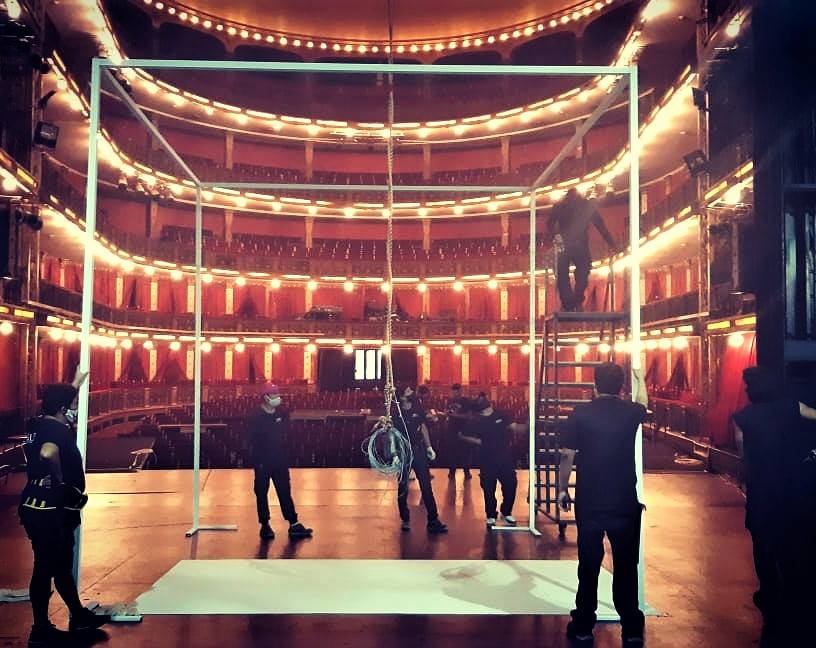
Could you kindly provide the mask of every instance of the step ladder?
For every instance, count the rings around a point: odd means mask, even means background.
[[[556,523],[562,539],[565,535],[567,526],[575,522],[573,512],[565,513],[558,506],[558,477],[560,461],[560,439],[563,425],[576,405],[588,402],[593,398],[594,378],[593,369],[604,362],[614,361],[623,341],[616,339],[622,334],[625,341],[628,327],[628,314],[620,312],[555,312],[544,318],[537,402],[536,435],[536,509]],[[600,340],[579,360],[561,360],[558,351],[579,345],[587,337]],[[563,380],[564,369],[581,369],[581,381]],[[569,490],[570,496],[575,503],[574,491],[576,467],[574,467]],[[608,344],[609,349],[602,352],[597,347],[602,342]],[[580,456],[576,463],[580,465]]]

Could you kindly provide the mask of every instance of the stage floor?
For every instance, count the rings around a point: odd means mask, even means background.
[[[559,542],[554,525],[540,517],[541,539],[523,533],[499,534],[485,530],[482,496],[478,479],[449,481],[446,470],[436,470],[433,484],[443,520],[451,527],[448,536],[428,537],[416,485],[412,485],[413,531],[400,532],[394,484],[366,469],[304,469],[292,471],[295,500],[302,521],[315,529],[315,538],[290,543],[277,508],[272,513],[278,539],[262,543],[257,535],[251,470],[219,470],[202,472],[202,523],[239,524],[238,532],[206,532],[189,539],[191,473],[187,471],[153,471],[123,474],[89,475],[90,502],[84,517],[82,598],[107,602],[136,599],[182,560],[269,559],[447,560],[452,561],[507,560],[576,560],[575,528],[569,527],[565,543]],[[751,604],[754,581],[748,535],[743,528],[744,502],[738,490],[715,475],[693,473],[646,475],[647,509],[645,516],[647,597],[650,604],[668,615],[646,622],[649,647],[752,646],[759,634],[760,621]],[[567,646],[562,636],[565,616],[363,615],[240,615],[147,616],[140,625],[107,627],[108,643],[117,647],[156,646],[327,646],[494,646],[505,643],[529,646]],[[26,588],[31,566],[31,552],[23,531],[16,523],[16,494],[21,486],[20,474],[0,488],[0,535],[1,587]],[[31,619],[28,603],[0,605],[0,645],[23,645]],[[597,629],[595,646],[620,646],[619,628],[604,624]],[[56,623],[65,623],[65,611],[53,600]],[[520,519],[526,508],[522,494],[515,509]]]

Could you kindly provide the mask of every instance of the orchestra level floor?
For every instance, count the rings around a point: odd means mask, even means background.
[[[202,471],[202,523],[238,523],[238,532],[207,532],[185,539],[191,516],[191,474],[188,470],[89,475],[90,502],[84,515],[81,586],[83,598],[107,603],[135,599],[181,559],[253,558],[280,559],[318,558],[507,559],[576,559],[575,527],[568,528],[565,541],[559,541],[556,527],[542,515],[539,519],[540,539],[523,533],[501,534],[486,532],[479,478],[464,482],[461,471],[450,481],[444,468],[435,470],[434,488],[443,520],[451,527],[448,536],[428,537],[415,483],[411,485],[414,530],[400,533],[394,485],[368,469],[297,469],[292,471],[294,495],[302,521],[315,528],[315,538],[291,544],[277,508],[271,510],[278,537],[269,543],[259,542],[250,470]],[[646,621],[648,647],[745,647],[757,644],[761,621],[750,600],[755,585],[749,537],[743,526],[744,502],[739,490],[718,476],[699,472],[663,473],[646,475],[647,510],[645,517],[646,588],[649,603],[666,615]],[[120,648],[174,646],[376,647],[443,646],[447,648],[509,645],[531,647],[569,646],[562,634],[567,618],[554,616],[235,616],[152,616],[135,625],[108,625],[98,644]],[[26,588],[32,559],[29,545],[16,519],[16,499],[24,476],[16,474],[0,487],[0,588]],[[24,646],[31,618],[28,603],[0,604],[0,646]],[[608,624],[596,628],[596,647],[620,646],[619,626]],[[521,472],[516,514],[523,519],[526,475]],[[66,622],[64,608],[52,597],[53,620],[62,627]]]

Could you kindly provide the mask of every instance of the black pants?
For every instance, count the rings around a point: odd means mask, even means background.
[[[784,606],[783,579],[783,564],[780,552],[781,546],[775,529],[764,531],[760,529],[750,529],[752,541],[754,564],[759,586],[753,597],[754,603],[763,615],[763,619],[766,624],[772,624],[779,620]]]
[[[577,518],[578,546],[578,574],[579,582],[575,609],[570,613],[580,629],[589,631],[593,628],[596,620],[598,580],[604,554],[603,535],[608,537],[612,548],[613,564],[613,602],[620,617],[624,634],[640,634],[644,626],[644,614],[639,610],[638,589],[638,569],[641,514],[637,513],[620,515],[607,513],[580,514]]]
[[[73,515],[58,510],[52,511],[34,511],[21,507],[20,514],[21,521],[31,542],[34,555],[34,562],[29,591],[35,625],[40,626],[49,624],[48,611],[52,579],[58,592],[72,615],[79,613],[83,607],[79,597],[73,574],[74,542],[74,530],[78,526]]]
[[[558,255],[557,268],[557,287],[561,303],[563,309],[570,311],[575,309],[583,304],[591,266],[591,256],[588,246],[580,245],[567,245],[564,251]],[[574,279],[574,287],[570,284],[569,268],[575,264]]]
[[[501,514],[505,516],[512,515],[518,482],[515,470],[511,463],[499,466],[483,462],[480,472],[480,480],[484,495],[486,518],[497,518],[497,508],[496,489],[497,481],[501,484],[502,494]]]
[[[454,473],[457,468],[462,468],[465,472],[469,472],[473,462],[473,446],[469,443],[461,439],[458,432],[454,431],[450,433],[450,440],[451,458],[449,472]]]
[[[264,465],[255,467],[254,491],[256,499],[258,519],[261,524],[269,523],[270,514],[267,494],[270,480],[273,482],[280,504],[283,517],[291,524],[297,523],[298,519],[291,493],[291,486],[288,466],[271,466]]]
[[[420,487],[423,502],[426,509],[428,522],[432,522],[438,518],[438,511],[432,488],[430,470],[427,456],[423,447],[414,446],[413,451],[413,458],[412,467]],[[398,506],[401,519],[406,522],[410,520],[410,511],[408,505],[408,490],[410,471],[404,471],[398,486]]]

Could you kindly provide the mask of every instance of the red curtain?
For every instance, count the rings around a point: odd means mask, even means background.
[[[715,405],[707,411],[704,421],[705,433],[715,445],[732,447],[734,443],[734,431],[731,415],[748,403],[742,379],[742,370],[756,363],[755,333],[743,333],[743,344],[736,346],[730,346],[727,335],[716,339],[716,361],[718,365],[717,390],[718,396]]]
[[[519,285],[517,286],[510,286],[508,289],[508,320],[528,319],[529,315],[529,286]]]
[[[175,352],[160,349],[158,355],[160,359],[158,361],[157,371],[153,382],[171,385],[187,381],[186,373],[182,364],[184,361],[183,351]]]
[[[491,385],[499,383],[500,372],[499,361],[499,354],[491,355],[486,348],[472,348],[469,353],[469,375],[470,383],[478,385],[480,388],[485,389]]]
[[[225,286],[219,282],[202,285],[202,313],[206,315],[221,316],[225,315],[226,309],[226,295]]]
[[[64,358],[63,375],[60,382],[72,383],[79,363],[79,345],[72,345],[64,348]]]
[[[283,346],[279,353],[273,355],[271,381],[282,384],[289,384],[303,379],[303,348],[298,346]]]
[[[461,381],[461,357],[454,354],[451,347],[445,347],[443,348],[432,348],[427,352],[431,354],[431,382],[445,384],[451,384]]]
[[[144,350],[137,347],[131,349],[128,357],[123,366],[118,380],[122,382],[147,382],[148,378],[142,358]]]

